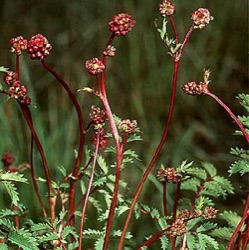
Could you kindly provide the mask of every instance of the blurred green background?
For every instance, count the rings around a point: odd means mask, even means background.
[[[108,24],[114,14],[122,12],[129,12],[137,22],[134,30],[125,37],[116,38],[114,44],[117,49],[117,55],[108,61],[107,82],[108,95],[114,113],[123,118],[136,119],[143,133],[143,140],[132,147],[139,153],[141,162],[129,167],[124,176],[131,184],[130,194],[133,194],[145,168],[151,158],[163,132],[169,104],[173,62],[159,36],[154,24],[155,19],[161,20],[158,10],[159,1],[142,0],[138,1],[90,0],[76,0],[72,1],[54,0],[33,1],[29,0],[3,0],[0,9],[0,64],[14,70],[15,57],[9,52],[9,39],[21,35],[28,39],[33,35],[40,33],[47,37],[53,48],[47,62],[55,68],[70,84],[73,90],[86,86],[94,87],[94,79],[89,76],[84,66],[86,60],[102,56],[102,52],[109,37]],[[176,166],[186,159],[197,162],[209,161],[215,164],[221,173],[227,176],[226,170],[234,159],[228,154],[231,146],[246,147],[243,138],[232,136],[236,127],[229,116],[211,99],[205,96],[194,97],[185,95],[181,90],[181,85],[188,81],[201,81],[204,67],[212,70],[210,89],[229,105],[235,114],[243,115],[243,111],[236,98],[237,93],[248,92],[248,24],[247,1],[203,1],[185,1],[175,0],[176,10],[175,21],[182,40],[191,24],[190,13],[200,7],[207,7],[215,18],[206,29],[194,31],[184,52],[179,71],[177,99],[172,124],[167,142],[155,168],[159,168],[161,163],[172,166]],[[78,127],[75,113],[67,96],[53,78],[38,62],[29,60],[26,54],[21,59],[21,81],[28,86],[34,107],[31,108],[36,128],[44,146],[53,175],[57,178],[57,166],[62,165],[70,169],[74,156],[74,150],[77,146],[78,134]],[[29,160],[29,132],[16,103],[3,97],[0,100],[0,131],[1,135],[0,152],[10,151],[16,156],[17,164]],[[142,202],[148,201],[153,205],[160,205],[160,191],[153,176],[143,192]],[[77,93],[87,124],[91,105],[98,103],[96,98],[84,93]],[[221,205],[228,209],[241,209],[241,196],[233,196]],[[239,176],[233,179],[238,187],[242,184]],[[27,200],[37,202],[32,192]],[[0,197],[1,208],[4,201]],[[40,164],[39,155],[36,164]],[[242,185],[248,185],[248,179]]]

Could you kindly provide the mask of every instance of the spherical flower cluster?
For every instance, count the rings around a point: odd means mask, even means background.
[[[162,1],[159,5],[159,12],[161,13],[162,17],[164,17],[172,15],[175,13],[175,8],[174,4],[173,4],[166,0],[162,0]]]
[[[92,107],[92,111],[89,115],[92,120],[94,131],[93,142],[95,146],[97,142],[97,138],[99,137],[99,143],[101,148],[106,148],[106,147],[108,143],[108,138],[104,129],[105,123],[105,111],[100,109],[100,108],[93,105]]]
[[[47,38],[40,34],[38,34],[34,36],[28,41],[27,47],[27,51],[30,55],[31,60],[35,59],[42,60],[47,57],[48,57],[52,48],[51,43],[50,45],[47,39]]]
[[[185,219],[189,218],[190,214],[190,212],[186,209],[182,209],[184,210],[180,210],[178,214],[178,218],[181,219]]]
[[[130,134],[134,132],[137,127],[137,121],[135,120],[130,121],[129,119],[125,119],[127,120],[123,120],[119,123],[118,127],[121,132],[121,133],[125,133]]]
[[[105,67],[102,61],[97,58],[94,58],[91,60],[86,61],[85,66],[87,70],[88,68],[88,73],[91,75],[96,75],[100,73],[102,73],[105,68]]]
[[[15,72],[11,71],[7,71],[3,78],[4,82],[8,85],[12,85],[17,79],[17,74]]]
[[[28,88],[21,84],[21,82],[17,80],[11,85],[7,92],[10,97],[14,99],[16,99],[21,103],[28,105],[31,103],[31,99],[26,95],[28,92]]]
[[[174,223],[172,224],[171,229],[171,233],[170,231],[171,236],[175,237],[176,236],[180,236],[185,233],[187,232],[186,221],[185,223],[183,219],[176,219]]]
[[[195,11],[195,12],[191,14],[191,19],[193,20],[194,24],[194,28],[197,29],[204,29],[210,21],[214,19],[212,15],[211,17],[209,10],[204,8],[199,8],[199,9]]]
[[[157,171],[157,179],[161,182],[168,182],[177,183],[181,181],[181,177],[177,172],[175,168],[168,168],[164,169],[162,168],[158,170]]]
[[[26,50],[27,48],[27,40],[22,37],[23,36],[19,36],[15,38],[12,38],[10,41],[10,52],[17,53],[15,54],[20,55],[22,50]]]
[[[182,88],[184,93],[188,94],[189,95],[201,95],[201,94],[205,95],[208,91],[208,84],[205,82],[200,82],[198,85],[194,82],[188,82],[184,84],[183,84]]]
[[[119,14],[114,16],[110,22],[108,23],[109,25],[109,30],[115,34],[115,36],[122,36],[126,35],[129,31],[131,31],[133,27],[135,24],[135,20],[133,20],[130,14],[125,13],[121,13]]]
[[[103,54],[106,56],[112,57],[115,56],[116,48],[114,46],[110,45],[109,44],[105,50],[104,50]]]
[[[203,217],[207,219],[211,219],[216,218],[216,217],[218,210],[214,209],[216,208],[211,207],[207,207],[203,210],[202,215]]]
[[[13,155],[9,152],[4,152],[2,156],[2,159],[1,160],[3,164],[5,167],[9,166],[13,163],[15,159]]]

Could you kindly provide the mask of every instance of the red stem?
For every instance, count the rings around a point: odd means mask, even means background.
[[[119,141],[119,136],[117,127],[114,120],[113,114],[110,107],[107,96],[106,91],[106,85],[105,76],[106,68],[102,73],[100,78],[98,82],[100,92],[99,95],[100,99],[104,105],[106,114],[108,118],[116,148],[116,171],[115,176],[114,189],[108,217],[103,247],[103,250],[107,249],[110,236],[111,232],[112,225],[114,220],[115,210],[117,202],[118,197],[119,185],[121,174],[121,166],[123,154],[121,148]],[[112,42],[115,37],[116,36],[113,32],[107,43],[105,48],[107,48]],[[106,66],[106,62],[107,58],[106,56],[103,56],[102,61],[105,66]]]
[[[84,134],[85,136],[84,129],[83,119],[82,115],[81,108],[76,98],[74,93],[71,90],[69,86],[66,81],[63,80],[60,75],[43,60],[41,62],[44,67],[45,68],[55,77],[57,81],[61,84],[68,94],[76,110],[78,118],[80,134],[80,138],[78,150],[78,153],[75,164],[72,174],[72,177],[70,181],[69,194],[69,214],[72,214],[72,211],[74,211],[75,202],[76,182],[78,178],[78,171],[79,171],[83,153],[84,141]],[[74,224],[74,217],[73,216],[70,223]]]
[[[118,247],[118,250],[122,250],[123,245],[125,236],[134,208],[143,188],[144,184],[147,179],[148,176],[156,162],[157,159],[160,153],[167,138],[168,133],[173,114],[175,100],[176,92],[177,80],[179,65],[180,60],[178,60],[174,62],[174,70],[172,83],[171,98],[170,103],[166,125],[165,129],[159,144],[149,165],[145,172],[139,185],[137,189],[134,197],[130,206],[130,208],[123,228]]]
[[[52,191],[52,186],[50,174],[47,162],[42,145],[41,144],[39,139],[35,130],[32,122],[30,118],[30,112],[28,106],[25,105],[21,103],[19,103],[20,106],[25,119],[31,131],[32,135],[33,138],[37,146],[39,152],[42,159],[43,166],[46,179],[48,194],[48,201],[51,219],[52,223],[54,221],[55,217],[55,213],[54,209],[53,198],[51,197]]]
[[[41,197],[38,185],[36,180],[34,168],[33,163],[33,145],[34,139],[32,135],[31,136],[30,154],[30,167],[31,177],[36,194],[37,197],[43,212],[44,217],[47,217],[47,213],[42,199],[41,198]],[[30,115],[30,117],[32,123],[32,118]]]
[[[166,217],[168,212],[167,209],[167,182],[163,182],[163,204],[164,214]]]
[[[177,183],[177,190],[176,190],[174,203],[173,210],[173,223],[176,219],[176,217],[177,211],[178,203],[180,195],[180,191],[181,183],[182,182]]]
[[[180,43],[179,42],[179,38],[176,26],[174,20],[172,16],[169,16],[169,18],[173,31],[175,39],[176,44]]]
[[[82,240],[84,228],[84,221],[86,218],[86,213],[89,200],[90,192],[91,194],[91,189],[93,181],[95,169],[97,158],[98,153],[99,149],[99,140],[100,136],[101,135],[97,134],[96,148],[95,149],[93,163],[91,174],[88,186],[87,192],[86,192],[84,205],[82,210],[80,226],[79,246],[79,250],[83,249],[82,248]]]
[[[221,106],[225,109],[232,119],[236,122],[243,134],[248,143],[249,143],[249,134],[248,134],[240,121],[234,114],[228,106],[224,103],[214,94],[208,91],[204,93],[208,95],[211,97],[216,100],[219,104]]]

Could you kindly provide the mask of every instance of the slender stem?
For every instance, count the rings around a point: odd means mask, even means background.
[[[171,98],[170,103],[167,120],[166,121],[166,126],[158,146],[150,163],[145,172],[139,185],[137,189],[134,197],[130,206],[130,208],[123,228],[118,247],[118,250],[122,250],[123,245],[125,236],[135,205],[140,195],[143,188],[144,184],[147,179],[148,176],[156,162],[157,159],[166,141],[168,134],[173,114],[175,100],[176,92],[177,80],[179,65],[180,60],[178,60],[174,62],[174,69],[172,83]]]
[[[163,182],[163,206],[164,214],[166,217],[168,212],[167,209],[167,182]]]
[[[43,212],[44,217],[47,217],[47,213],[42,199],[41,200],[41,195],[39,189],[35,175],[35,173],[33,163],[33,149],[34,139],[32,135],[31,136],[30,154],[30,167],[31,177],[35,191],[37,197]],[[31,121],[32,123],[32,120]]]
[[[55,214],[53,200],[52,195],[51,197],[52,191],[52,186],[50,174],[47,162],[42,145],[41,144],[39,139],[35,130],[32,122],[30,118],[30,112],[28,106],[25,105],[21,103],[19,103],[20,106],[25,119],[30,129],[35,142],[37,146],[39,152],[42,159],[43,166],[46,179],[48,194],[48,201],[51,219],[52,223],[53,222],[55,218]]]
[[[117,202],[118,196],[119,184],[121,175],[121,171],[122,157],[123,156],[119,140],[119,135],[117,127],[114,120],[113,114],[110,107],[107,96],[106,91],[106,79],[105,81],[106,75],[106,68],[102,73],[100,78],[98,80],[98,88],[100,92],[99,95],[100,99],[102,102],[104,106],[106,114],[108,118],[112,133],[115,144],[116,152],[116,172],[115,177],[114,188],[112,197],[112,201],[110,206],[106,229],[105,237],[104,239],[103,250],[107,250],[110,235],[112,226],[114,219],[115,210]],[[115,37],[115,33],[112,33],[106,45],[105,49],[111,44]],[[105,66],[106,66],[106,62],[107,58],[106,56],[103,56],[102,61]]]
[[[169,18],[173,31],[175,39],[176,44],[180,43],[179,42],[179,38],[176,26],[174,20],[172,16],[169,16]]]
[[[95,169],[99,147],[100,136],[101,135],[97,134],[97,138],[95,150],[94,155],[93,164],[90,178],[87,191],[85,196],[85,200],[84,205],[82,210],[80,226],[79,246],[79,250],[83,249],[82,248],[82,240],[84,228],[84,222],[86,218],[87,204],[88,206],[89,198],[93,181]]]
[[[78,150],[78,153],[75,164],[72,174],[72,177],[70,182],[69,193],[69,214],[72,214],[72,211],[74,211],[75,194],[76,190],[76,182],[78,178],[78,171],[79,171],[83,153],[84,141],[84,135],[85,135],[84,131],[84,127],[82,113],[81,108],[76,98],[74,93],[71,90],[67,82],[62,79],[60,75],[43,60],[41,62],[44,67],[45,68],[55,77],[57,81],[61,84],[68,94],[76,110],[78,118],[80,134],[80,138]],[[72,217],[72,221],[71,219],[72,224],[74,224],[74,217]]]
[[[177,210],[179,198],[180,196],[180,192],[181,182],[178,182],[177,185],[177,190],[176,190],[174,203],[173,210],[173,221],[177,220],[176,219]]]
[[[16,55],[16,71],[15,72],[17,76],[17,80],[21,79],[20,78],[20,59],[19,61],[20,55]]]
[[[194,25],[192,25],[189,29],[185,36],[181,47],[178,53],[177,59],[179,60],[186,45],[190,37],[190,36],[192,33],[194,29]]]
[[[248,143],[249,143],[249,135],[246,131],[241,122],[234,114],[228,106],[224,103],[214,94],[209,91],[205,92],[205,94],[209,95],[211,97],[216,100],[219,104],[221,106],[225,109],[230,116],[236,123],[239,127]]]
[[[227,250],[229,250],[233,249],[232,246],[238,233],[240,232],[241,228],[242,227],[244,223],[247,219],[249,215],[249,208],[246,213],[245,212],[241,220],[233,233],[231,237],[228,245]]]

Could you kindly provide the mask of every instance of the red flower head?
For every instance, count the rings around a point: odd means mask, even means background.
[[[11,71],[7,71],[3,78],[4,82],[8,85],[12,85],[17,79],[17,74],[15,72]]]
[[[91,75],[96,75],[100,73],[102,73],[105,68],[105,67],[102,61],[97,58],[94,58],[91,60],[86,61],[85,66],[88,70],[88,73]]]
[[[29,105],[31,103],[31,99],[26,95],[28,92],[28,88],[23,85],[22,85],[20,81],[15,81],[12,85],[8,90],[7,92],[10,97],[14,99],[16,99],[20,102],[24,104]]]
[[[18,55],[20,55],[22,50],[26,50],[27,48],[27,40],[22,37],[23,36],[19,36],[15,38],[13,38],[10,40],[11,48],[10,46],[10,51],[17,54]]]
[[[209,10],[204,8],[199,8],[198,10],[191,14],[191,19],[193,20],[194,24],[194,28],[197,29],[204,29],[210,21],[214,19],[212,15],[211,17]]]
[[[162,1],[159,5],[159,12],[161,13],[162,17],[164,17],[172,15],[175,13],[175,8],[174,4],[173,4],[166,0],[162,0]]]
[[[40,34],[38,34],[34,36],[28,41],[27,47],[27,51],[30,55],[30,57],[33,61],[33,59],[37,59],[41,60],[49,56],[50,52],[50,51],[52,48],[51,43],[50,45],[46,37],[45,37]]]
[[[120,14],[113,16],[112,20],[109,23],[109,30],[115,34],[115,36],[122,36],[126,35],[129,31],[131,31],[133,27],[135,24],[135,20],[133,20],[130,14],[124,13],[120,13]]]
[[[129,119],[125,119],[127,120],[122,120],[119,124],[118,126],[121,132],[121,133],[125,133],[130,134],[134,132],[137,127],[137,121],[135,120],[130,121]]]

